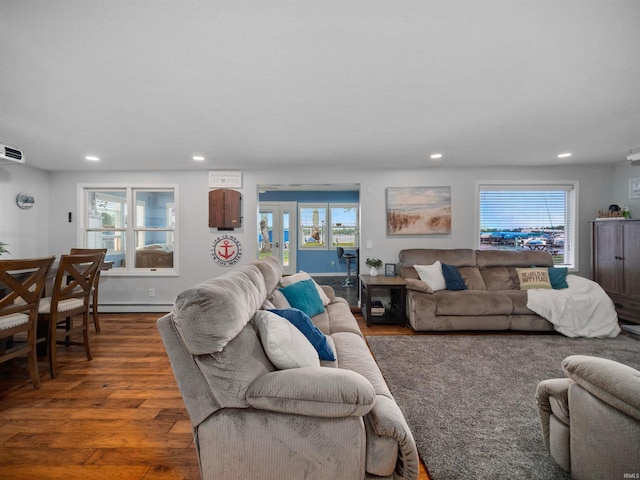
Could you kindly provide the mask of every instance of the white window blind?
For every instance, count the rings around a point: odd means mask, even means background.
[[[534,183],[532,184],[479,184],[479,244],[481,249],[529,249],[546,250],[552,253],[556,265],[575,267],[575,203],[576,185],[571,183],[564,184],[556,183]]]

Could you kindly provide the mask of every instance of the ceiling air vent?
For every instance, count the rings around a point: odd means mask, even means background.
[[[0,163],[6,164],[7,163],[18,163],[25,164],[25,158],[22,151],[5,145],[0,142]]]

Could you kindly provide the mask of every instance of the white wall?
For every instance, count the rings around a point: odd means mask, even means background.
[[[579,180],[579,217],[578,273],[588,277],[590,248],[589,221],[595,218],[598,209],[606,209],[612,201],[611,189],[612,167],[575,167],[544,168],[468,168],[462,169],[428,168],[405,171],[354,169],[337,171],[323,169],[287,171],[243,171],[242,205],[243,219],[242,227],[231,233],[242,243],[243,256],[239,264],[250,263],[257,255],[256,227],[257,223],[257,184],[313,184],[338,183],[361,184],[361,270],[365,257],[379,257],[386,263],[397,263],[399,249],[408,248],[475,248],[476,207],[475,186],[477,180]],[[143,184],[178,184],[179,219],[177,244],[179,277],[123,277],[104,275],[101,285],[101,303],[129,305],[123,309],[162,310],[172,303],[179,292],[197,282],[225,273],[230,268],[216,265],[210,257],[211,242],[223,233],[208,227],[208,171],[183,172],[51,172],[51,218],[49,234],[49,252],[58,255],[66,252],[77,243],[77,184],[135,182]],[[443,235],[387,237],[385,224],[385,188],[395,186],[436,186],[450,185],[452,189],[452,234]],[[73,212],[74,222],[67,223],[68,212]],[[148,297],[149,288],[155,288],[155,298]],[[367,240],[371,240],[373,249],[366,249]],[[640,215],[640,204],[636,209]]]
[[[610,204],[616,204],[620,206],[627,206],[630,210],[632,218],[640,219],[640,198],[633,199],[629,198],[629,180],[632,178],[640,178],[640,166],[631,166],[629,162],[625,163],[614,168],[612,172],[611,183],[611,199]]]
[[[44,256],[49,255],[49,209],[50,187],[50,172],[33,168],[19,164],[0,164],[0,241],[9,244],[6,248],[12,255],[6,255],[1,258],[26,258]],[[22,192],[32,194],[35,199],[35,204],[30,210],[23,210],[19,208],[16,202],[17,195]]]
[[[476,202],[475,185],[478,180],[579,180],[579,217],[578,273],[585,276],[590,274],[589,256],[590,250],[589,221],[596,217],[598,210],[605,209],[612,203],[628,206],[634,218],[640,218],[640,199],[629,199],[629,179],[640,177],[640,168],[625,163],[614,167],[498,168],[453,169],[429,168],[405,171],[354,169],[337,172],[324,169],[288,171],[243,171],[242,206],[243,226],[232,233],[242,242],[243,254],[240,264],[250,263],[256,256],[257,184],[317,184],[332,183],[361,184],[361,270],[365,257],[379,257],[386,263],[396,263],[399,249],[420,247],[441,248],[475,247]],[[10,255],[2,258],[22,258],[64,253],[77,244],[77,185],[87,183],[118,183],[124,180],[144,184],[178,184],[179,213],[178,238],[179,277],[123,277],[104,275],[101,286],[101,303],[128,305],[127,309],[152,310],[166,310],[180,291],[199,281],[225,273],[230,267],[220,267],[211,260],[210,251],[212,241],[223,233],[208,227],[208,171],[170,172],[49,172],[22,165],[0,165],[0,240],[9,244]],[[452,189],[452,233],[448,235],[408,236],[387,237],[385,225],[385,188],[393,186],[419,186],[451,185]],[[31,210],[20,210],[14,200],[21,191],[35,195],[36,203]],[[149,287],[157,290],[154,298],[148,296]],[[366,250],[367,239],[372,241],[373,249]],[[68,223],[68,212],[72,212],[73,221]]]

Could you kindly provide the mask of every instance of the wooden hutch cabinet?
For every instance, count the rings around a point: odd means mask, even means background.
[[[640,220],[603,220],[592,222],[592,279],[600,284],[614,302],[619,318],[640,324]]]

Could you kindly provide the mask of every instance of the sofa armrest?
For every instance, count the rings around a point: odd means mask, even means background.
[[[539,383],[536,390],[535,397],[537,403],[540,420],[543,439],[547,451],[550,451],[550,418],[553,413],[552,404],[552,400],[557,408],[562,408],[565,418],[569,418],[568,405],[568,395],[569,387],[574,381],[564,378],[553,379],[545,380]]]
[[[429,285],[425,282],[418,279],[409,278],[405,278],[406,284],[406,289],[411,290],[417,291],[425,293],[433,293],[433,291]]]
[[[366,417],[366,421],[368,428],[372,430],[376,435],[390,437],[397,441],[398,445],[398,458],[395,469],[393,473],[393,478],[398,480],[403,479],[413,479],[418,478],[419,470],[419,459],[415,441],[403,415],[400,409],[394,400],[383,395],[378,395],[375,406]]]
[[[365,377],[353,371],[333,368],[317,367],[305,367],[277,371],[264,374],[258,378],[251,384],[246,393],[246,400],[253,408],[277,412],[319,417],[335,417],[362,416],[369,412],[375,403],[376,397],[373,386]]]
[[[569,377],[588,392],[618,410],[640,421],[640,371],[623,364],[607,359],[583,355],[572,355],[563,360],[562,367]]]

